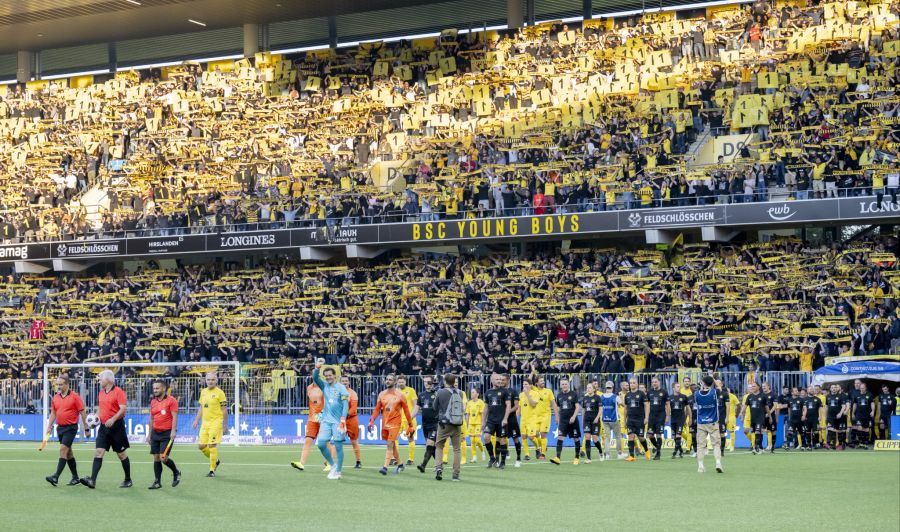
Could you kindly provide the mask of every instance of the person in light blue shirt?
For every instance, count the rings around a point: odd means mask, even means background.
[[[692,395],[696,406],[697,418],[697,456],[699,473],[704,473],[705,469],[703,461],[706,451],[708,437],[713,448],[716,464],[717,473],[723,473],[721,450],[721,436],[719,430],[718,392],[713,386],[715,381],[711,376],[707,375],[700,380],[701,389]]]
[[[331,468],[327,479],[341,479],[344,452],[343,447],[346,431],[346,419],[349,408],[349,392],[337,379],[336,371],[330,367],[326,368],[320,373],[320,368],[323,361],[318,359],[312,375],[314,382],[323,391],[324,403],[320,421],[320,429],[317,440],[317,446]],[[335,458],[333,459],[327,445],[331,441],[335,451]]]

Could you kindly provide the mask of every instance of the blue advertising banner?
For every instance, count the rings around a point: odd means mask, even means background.
[[[233,443],[237,437],[242,444],[296,445],[304,442],[307,426],[307,415],[244,415],[238,427],[230,426],[229,433],[224,439],[224,443]],[[41,415],[35,414],[27,415],[0,415],[0,441],[40,441],[43,436]],[[127,415],[125,421],[130,440],[135,443],[143,441],[148,432],[148,415]],[[194,416],[184,415],[179,418],[176,443],[196,443],[198,430],[190,428]],[[380,420],[376,425],[374,433],[368,433],[366,426],[370,417],[366,415],[359,415],[359,443],[364,444],[385,444],[380,438]],[[739,418],[736,423],[735,448],[750,448],[750,442],[742,431],[742,422]],[[893,416],[891,439],[900,439],[900,416]],[[776,445],[780,446],[783,442],[783,420],[779,420]],[[425,444],[421,426],[418,426],[414,439],[419,444]],[[555,419],[550,428],[551,440],[556,437]],[[96,429],[88,433],[88,439],[92,441],[96,434]],[[405,444],[408,440],[405,435],[400,435],[400,443]],[[666,437],[671,438],[670,428],[666,426]],[[572,442],[567,440],[566,445],[571,446]]]

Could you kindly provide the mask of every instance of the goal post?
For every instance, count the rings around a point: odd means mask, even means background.
[[[127,423],[131,437],[145,434],[143,420],[149,416],[149,404],[152,397],[152,381],[160,379],[166,382],[172,395],[179,401],[179,434],[190,434],[183,427],[188,427],[197,411],[200,390],[206,386],[205,375],[208,371],[216,371],[220,376],[219,383],[229,400],[229,430],[222,436],[222,443],[231,443],[237,447],[242,443],[254,443],[254,437],[247,437],[241,434],[242,426],[246,426],[243,409],[245,388],[241,380],[241,363],[236,361],[215,361],[211,362],[137,362],[115,363],[52,363],[43,365],[42,423],[43,431],[47,431],[50,412],[50,402],[53,392],[53,380],[60,375],[66,375],[73,390],[79,393],[89,411],[96,409],[99,390],[98,373],[108,369],[115,373],[117,384],[125,391],[128,402]],[[139,429],[132,425],[140,425]]]

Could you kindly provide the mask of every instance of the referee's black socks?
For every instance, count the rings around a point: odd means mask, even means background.
[[[517,439],[513,441],[515,442],[514,443],[516,454],[516,459],[517,461],[521,461],[522,444],[521,440]]]
[[[434,457],[436,451],[434,445],[427,445],[426,448],[421,466],[424,469],[429,463],[430,459]]]
[[[178,470],[175,463],[171,458],[167,458],[162,464],[168,467],[173,473],[173,474],[177,474]]]
[[[635,453],[635,442],[632,438],[631,440],[628,440],[628,444],[629,456],[634,457]]]
[[[125,475],[125,479],[123,479],[127,481],[131,480],[130,473],[130,459],[126,456],[127,457],[122,460],[121,461],[122,467]]]
[[[581,453],[581,442],[580,438],[576,438],[575,441],[575,453],[576,459],[580,457]]]
[[[564,444],[564,441],[558,438],[556,448],[556,452],[557,458],[561,458],[561,456]]]
[[[98,457],[94,457],[92,465],[92,471],[91,478],[96,481],[97,477],[102,466],[103,459]]]
[[[73,478],[78,479],[79,477],[77,471],[77,467],[75,458],[74,457],[67,460],[67,462],[68,466]]]
[[[57,478],[61,475],[66,466],[67,460],[63,458],[59,458],[58,463],[57,469],[55,474],[54,477]]]
[[[495,460],[494,445],[491,441],[492,440],[488,440],[485,444],[488,454],[491,460]]]
[[[158,461],[154,461],[153,465],[154,467],[154,473],[156,481],[156,482],[160,482],[163,468],[162,464],[163,463]]]

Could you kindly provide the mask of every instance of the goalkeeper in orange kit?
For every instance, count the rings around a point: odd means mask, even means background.
[[[379,394],[375,408],[368,424],[370,432],[374,427],[374,421],[382,414],[382,421],[381,438],[386,441],[387,450],[384,465],[379,472],[383,475],[387,474],[388,467],[392,459],[397,459],[396,474],[404,470],[404,463],[400,460],[397,442],[402,422],[406,418],[408,436],[413,435],[414,427],[405,395],[394,387],[396,380],[394,375],[388,375],[385,380],[387,388]]]

